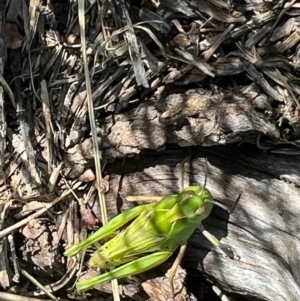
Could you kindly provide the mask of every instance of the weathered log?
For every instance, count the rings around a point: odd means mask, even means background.
[[[279,140],[281,131],[276,127],[274,120],[269,115],[275,114],[265,94],[260,94],[258,88],[254,83],[241,89],[239,95],[229,90],[222,93],[214,92],[203,89],[196,89],[188,90],[183,93],[175,93],[167,96],[159,95],[121,113],[103,119],[98,130],[99,138],[99,144],[105,159],[112,160],[138,154],[144,149],[163,150],[169,143],[175,143],[181,146],[203,145],[208,146],[240,142],[246,139],[250,140],[254,133],[265,135],[272,139]],[[94,157],[91,137],[67,150],[64,159],[72,168],[68,176],[74,178],[78,177],[86,167],[87,162],[92,162]]]
[[[300,192],[297,186],[300,170],[299,157],[269,154],[248,145],[227,147],[193,148],[190,166],[186,166],[185,185],[196,183],[203,184],[205,171],[205,158],[207,158],[208,170],[208,176],[207,187],[218,202],[222,203],[224,208],[228,208],[228,212],[216,205],[210,217],[204,222],[204,226],[224,243],[232,246],[240,258],[230,259],[218,253],[203,237],[200,231],[196,231],[189,240],[188,247],[183,263],[187,267],[196,267],[220,287],[227,292],[261,300],[284,301],[294,301],[300,300],[300,264],[298,258],[300,250],[300,220],[300,208],[299,204]],[[141,153],[139,159],[126,159],[122,167],[119,161],[108,166],[108,170],[111,177],[110,184],[110,190],[107,196],[107,202],[117,202],[119,209],[122,204],[122,200],[119,196],[120,191],[126,195],[163,195],[177,192],[178,172],[176,167],[189,153],[189,149],[180,149],[175,147],[158,153],[146,151]]]
[[[253,138],[261,134],[280,142],[280,131],[270,116],[275,113],[269,102],[257,109],[255,100],[265,95],[258,93],[255,84],[243,89],[239,95],[227,93],[214,93],[204,89],[189,90],[183,93],[171,94],[167,97],[159,96],[144,102],[131,109],[105,119],[99,131],[101,138],[100,145],[105,159],[122,158],[125,162],[117,161],[108,165],[110,179],[110,190],[107,196],[108,212],[110,218],[122,210],[128,209],[132,204],[125,203],[119,195],[120,191],[125,195],[162,195],[178,192],[178,170],[174,167],[189,154],[189,150],[176,148],[155,153],[173,143],[183,146],[200,145],[211,146],[193,151],[193,159],[188,173],[189,179],[186,184],[193,183],[204,184],[204,158],[208,158],[209,165],[208,182],[207,186],[217,200],[221,201],[230,214],[216,206],[212,215],[205,223],[210,231],[227,244],[232,245],[240,257],[240,260],[226,258],[211,250],[210,245],[198,231],[189,241],[189,247],[183,264],[188,267],[195,266],[226,291],[264,300],[297,300],[299,294],[297,265],[295,259],[299,245],[296,237],[297,213],[296,200],[298,193],[294,185],[299,185],[299,173],[293,165],[289,164],[290,156],[283,157],[267,154],[249,144],[245,147],[234,147],[229,149],[210,147],[216,144],[228,144],[245,140],[253,142]],[[93,158],[91,144],[88,139],[73,150],[77,155],[79,165],[84,165]],[[138,155],[139,159],[127,156]],[[287,255],[286,245],[291,251]],[[154,151],[144,151],[150,148]]]

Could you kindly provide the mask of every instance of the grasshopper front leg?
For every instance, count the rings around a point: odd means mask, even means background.
[[[159,265],[167,260],[173,253],[169,251],[160,251],[162,252],[157,252],[143,257],[118,267],[111,271],[92,278],[87,280],[81,281],[76,284],[77,291],[84,291],[89,289],[94,286],[110,281],[113,279],[118,279],[139,274],[143,272],[151,269]]]
[[[186,245],[182,245],[180,248],[179,252],[172,266],[168,272],[168,276],[170,284],[171,290],[171,295],[174,300],[174,289],[173,280],[179,266],[181,262],[187,247]],[[199,227],[202,233],[215,247],[220,249],[225,256],[229,256],[228,255],[223,249],[229,247],[226,245],[222,245],[218,239],[204,228],[201,222]]]
[[[225,244],[223,244],[212,234],[209,231],[205,230],[204,226],[200,222],[199,228],[202,233],[212,244],[215,247],[221,251],[223,255],[232,259],[235,257],[238,258],[238,255],[237,255],[235,250],[230,246]]]
[[[174,298],[174,288],[173,281],[174,277],[176,274],[178,267],[180,264],[184,255],[186,249],[186,245],[182,245],[184,246],[181,246],[178,254],[173,264],[168,273],[169,283],[170,281],[171,292],[171,296],[173,300]]]
[[[199,228],[203,235],[211,242],[214,247],[219,248],[220,248],[221,244],[219,240],[212,234],[209,231],[205,230],[204,226],[200,222]]]

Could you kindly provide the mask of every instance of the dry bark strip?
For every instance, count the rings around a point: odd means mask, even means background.
[[[185,266],[196,267],[203,272],[212,280],[227,292],[242,295],[260,300],[281,301],[295,301],[300,300],[300,264],[298,259],[300,250],[300,224],[299,220],[300,210],[299,202],[300,196],[299,188],[294,184],[299,181],[300,171],[299,157],[268,154],[248,145],[227,147],[193,148],[191,164],[187,169],[185,182],[204,184],[204,159],[208,160],[208,179],[207,186],[216,200],[222,203],[225,207],[229,208],[228,212],[215,205],[212,215],[204,222],[204,226],[224,243],[233,246],[240,259],[234,259],[226,258],[214,251],[198,230],[190,239],[184,262]],[[111,176],[110,190],[107,196],[107,202],[118,202],[119,207],[123,203],[118,195],[121,190],[124,195],[162,195],[176,192],[178,172],[176,165],[189,154],[189,149],[184,149],[176,148],[157,153],[148,151],[140,154],[139,159],[127,159],[120,170],[120,162],[109,165],[108,169]],[[293,179],[289,183],[282,179]]]

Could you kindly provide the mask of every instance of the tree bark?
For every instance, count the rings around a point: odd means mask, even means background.
[[[157,95],[152,99],[146,100],[138,105],[128,108],[120,113],[99,120],[100,125],[98,129],[99,143],[104,159],[113,160],[139,154],[144,149],[162,150],[170,143],[185,146],[199,145],[210,146],[222,144],[228,144],[245,140],[252,141],[258,134],[265,135],[276,141],[280,139],[281,132],[270,115],[276,114],[276,110],[271,107],[265,94],[260,94],[255,83],[243,88],[239,93],[234,93],[230,90],[220,93],[202,89],[194,89],[179,93],[170,94],[166,97],[162,95]],[[81,174],[87,161],[93,161],[93,151],[91,137],[68,149],[64,159],[72,169],[68,177],[76,178]],[[114,112],[119,104],[115,104]]]

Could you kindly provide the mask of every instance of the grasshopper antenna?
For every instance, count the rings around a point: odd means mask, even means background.
[[[203,188],[205,189],[206,187],[208,175],[208,167],[207,158],[205,158],[204,165],[204,183]]]
[[[208,167],[207,158],[205,158],[204,165],[204,183],[203,187],[201,191],[201,195],[203,193],[206,187],[208,175]],[[221,203],[213,200],[205,200],[208,202],[214,204],[216,204],[227,211],[228,211],[228,208]]]
[[[205,158],[204,165],[204,184],[201,191],[201,195],[203,193],[206,187],[208,174],[208,169],[207,158]]]
[[[179,190],[182,191],[184,190],[184,181],[185,169],[185,165],[189,160],[190,162],[191,157],[190,155],[186,157],[180,164],[179,182]]]

